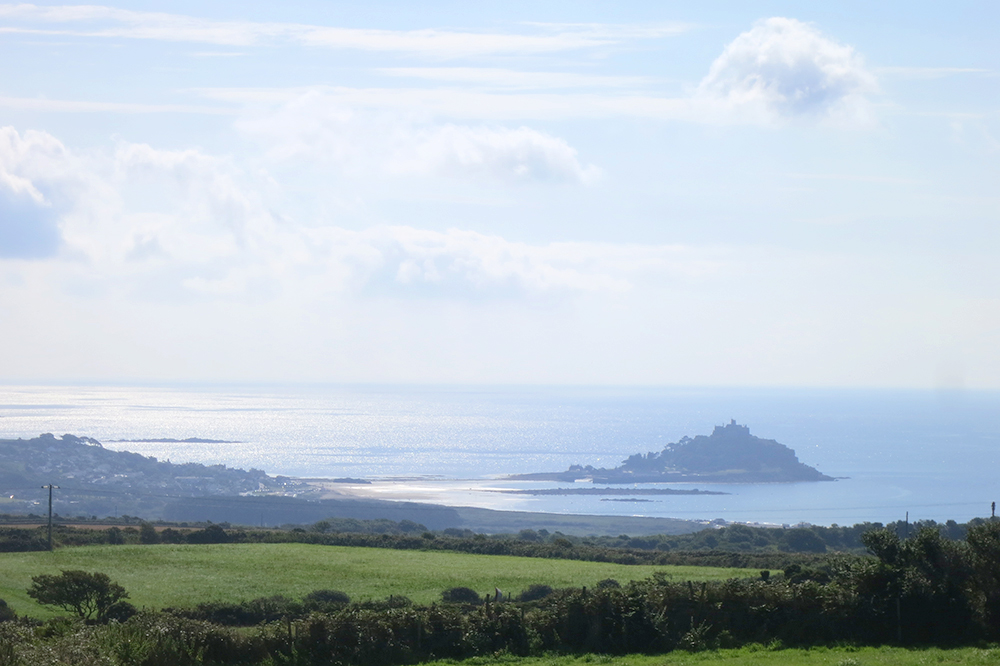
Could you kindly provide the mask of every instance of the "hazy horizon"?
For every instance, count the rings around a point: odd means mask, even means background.
[[[145,0],[112,4],[0,4],[0,52],[9,65],[0,81],[0,306],[4,314],[0,379],[7,384],[238,385],[614,386],[1000,390],[1000,224],[1000,127],[996,4],[827,3],[567,3],[219,2]]]

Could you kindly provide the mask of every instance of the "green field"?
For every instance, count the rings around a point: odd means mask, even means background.
[[[654,656],[636,655],[617,657],[590,654],[579,656],[552,656],[532,658],[474,658],[458,662],[449,660],[428,662],[424,666],[686,666],[922,666],[960,664],[992,666],[1000,665],[1000,649],[993,647],[989,649],[971,648],[945,649],[933,648],[909,649],[892,647],[785,649],[771,650],[758,645],[739,649],[691,653],[679,651]]]
[[[0,553],[0,596],[18,613],[44,618],[58,613],[38,605],[25,594],[33,576],[68,569],[104,572],[130,592],[130,601],[138,607],[191,606],[203,601],[238,601],[279,594],[296,599],[315,589],[340,589],[356,600],[402,595],[424,604],[439,600],[442,589],[463,585],[486,593],[498,587],[507,594],[516,594],[531,584],[541,583],[557,587],[589,585],[610,577],[624,583],[649,577],[659,570],[678,580],[709,580],[758,575],[757,570],[612,564],[566,560],[476,555],[436,551],[408,551],[295,544],[222,544],[200,545],[93,546],[58,549],[54,552]]]

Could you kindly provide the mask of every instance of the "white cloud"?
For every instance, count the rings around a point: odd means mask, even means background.
[[[476,176],[518,181],[543,180],[590,182],[599,177],[601,171],[593,165],[584,166],[579,162],[576,151],[563,140],[527,127],[513,129],[501,127],[470,127],[451,124],[415,132],[412,142],[400,147],[389,163],[389,169],[396,172],[425,174],[430,173],[454,176]]]
[[[374,292],[396,296],[413,295],[450,299],[473,299],[627,291],[641,275],[662,274],[674,279],[699,279],[718,270],[720,259],[682,247],[583,243],[528,244],[461,229],[436,231],[404,226],[380,226],[358,231],[308,220],[304,224],[285,219],[274,208],[281,188],[264,173],[250,172],[230,160],[195,150],[160,150],[146,144],[120,143],[114,151],[77,155],[48,133],[0,130],[0,183],[10,182],[45,206],[54,201],[50,230],[57,235],[58,253],[29,248],[21,254],[47,259],[68,284],[171,298],[263,298],[284,293],[323,295]],[[570,160],[558,168],[577,169],[571,150],[563,143],[531,130],[477,130],[445,126],[422,137],[414,147],[435,154],[417,156],[421,167],[509,171],[527,163],[529,169],[549,168],[560,159]]]
[[[810,25],[793,19],[776,17],[762,21],[730,43],[712,65],[691,96],[672,98],[649,92],[555,92],[555,88],[648,88],[655,82],[641,77],[605,77],[553,72],[523,72],[494,68],[389,68],[378,70],[383,74],[436,81],[450,85],[432,88],[358,88],[319,86],[306,89],[200,89],[200,93],[209,99],[247,105],[293,105],[312,97],[332,106],[395,111],[434,117],[501,121],[535,119],[553,120],[633,117],[715,124],[768,124],[793,119],[816,120],[849,126],[869,124],[873,113],[868,97],[878,90],[876,79],[854,48],[835,42]]]
[[[58,251],[61,241],[62,216],[72,208],[72,200],[95,185],[89,174],[79,169],[79,165],[62,143],[47,133],[30,130],[21,135],[13,127],[1,127],[0,132],[0,256],[11,258],[37,259],[54,255]],[[92,191],[101,192],[101,187],[94,187]]]
[[[497,179],[511,181],[563,181],[589,183],[599,176],[600,170],[579,160],[576,150],[564,140],[528,127],[511,128],[491,125],[463,125],[435,123],[422,118],[418,111],[399,108],[368,108],[364,105],[346,104],[322,90],[309,90],[272,110],[238,121],[237,127],[247,135],[263,142],[272,157],[285,160],[307,158],[335,164],[346,171]]]
[[[876,79],[852,47],[836,43],[811,26],[794,19],[775,17],[757,23],[752,29],[738,36],[715,61],[699,86],[697,96],[740,114],[746,114],[757,120],[796,117],[824,117],[851,122],[864,120],[868,113],[866,96],[877,89]]]
[[[0,20],[28,24],[0,26],[0,32],[140,39],[191,42],[240,47],[287,42],[324,48],[416,53],[438,57],[451,57],[494,54],[537,54],[608,46],[639,39],[653,39],[674,35],[687,30],[689,26],[677,23],[646,26],[583,24],[540,24],[532,26],[534,33],[526,34],[425,29],[421,30],[393,30],[359,29],[277,22],[219,21],[175,14],[134,11],[102,6],[41,6],[26,4],[0,5]],[[74,27],[55,29],[31,27],[36,24],[67,24]]]

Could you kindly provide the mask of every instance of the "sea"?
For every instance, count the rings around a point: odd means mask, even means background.
[[[308,478],[361,478],[372,481],[373,496],[509,510],[583,514],[646,516],[784,525],[807,523],[822,525],[909,520],[963,521],[990,515],[992,502],[1000,498],[1000,392],[964,391],[605,387],[341,386],[329,385],[0,386],[0,438],[31,438],[45,432],[93,437],[110,449],[131,451],[165,460],[261,469],[271,474]],[[800,460],[837,479],[831,482],[750,485],[669,484],[665,487],[721,491],[724,495],[661,495],[627,499],[604,496],[511,494],[503,491],[587,485],[505,480],[509,474],[562,471],[574,464],[613,467],[633,453],[657,451],[682,437],[706,434],[731,420],[747,425],[755,436],[778,441],[795,450]],[[154,442],[141,440],[191,438],[224,440],[220,443]]]

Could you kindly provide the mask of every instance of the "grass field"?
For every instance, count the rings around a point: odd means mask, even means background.
[[[498,587],[507,594],[516,594],[534,582],[558,587],[592,585],[603,579],[614,578],[624,583],[645,578],[660,570],[677,580],[708,580],[759,575],[756,570],[611,564],[565,560],[476,555],[435,551],[430,552],[290,544],[225,544],[215,545],[94,546],[59,549],[53,552],[0,553],[0,596],[18,613],[42,618],[62,613],[40,606],[25,593],[34,575],[69,569],[104,572],[130,592],[130,601],[138,607],[190,606],[203,601],[238,601],[280,594],[296,599],[315,589],[340,589],[356,600],[404,595],[419,604],[440,600],[441,590],[463,585],[486,593]]]
[[[971,648],[944,649],[934,648],[907,649],[894,647],[858,648],[767,649],[760,646],[752,646],[748,648],[690,653],[679,651],[656,656],[638,655],[611,657],[591,654],[580,656],[553,656],[533,658],[475,658],[458,662],[449,660],[428,662],[423,666],[672,666],[923,666],[961,664],[992,666],[1000,664],[1000,648],[993,647],[989,649]]]

